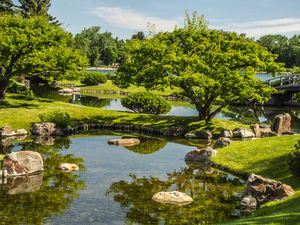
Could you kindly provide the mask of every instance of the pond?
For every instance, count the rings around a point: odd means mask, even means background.
[[[107,140],[124,136],[107,133],[103,136],[98,135],[55,139],[51,138],[30,140],[24,140],[19,142],[2,144],[1,149],[7,153],[11,151],[28,150],[38,151],[44,156],[45,170],[43,175],[25,178],[2,181],[0,192],[1,200],[0,218],[2,224],[82,224],[110,224],[114,225],[123,224],[170,224],[174,225],[213,224],[233,219],[232,214],[238,207],[240,200],[237,196],[243,191],[244,183],[238,178],[204,164],[193,164],[187,165],[184,160],[185,154],[195,148],[191,146],[164,139],[152,138],[141,135],[141,144],[137,146],[127,147],[112,146],[107,144]],[[192,204],[183,206],[156,203],[151,198],[158,191],[177,190],[189,194],[194,200]],[[82,169],[75,173],[60,172],[57,168],[61,162],[70,162],[79,164]]]

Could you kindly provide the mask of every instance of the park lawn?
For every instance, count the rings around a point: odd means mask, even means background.
[[[236,142],[225,148],[219,150],[218,154],[219,155],[213,158],[213,162],[221,165],[229,169],[234,172],[241,174],[249,174],[254,173],[273,179],[278,180],[292,186],[296,193],[296,194],[282,201],[271,202],[264,205],[251,216],[227,223],[225,224],[300,224],[300,178],[292,175],[288,169],[287,158],[289,152],[295,149],[295,145],[300,139],[300,135],[294,135],[292,136],[285,136],[266,138],[241,142]]]
[[[7,94],[6,98],[6,102],[0,109],[0,127],[7,125],[11,126],[14,129],[22,128],[29,130],[32,123],[39,122],[39,114],[54,111],[60,111],[69,113],[72,120],[72,125],[76,125],[84,123],[95,123],[118,124],[143,125],[144,126],[160,129],[165,129],[173,127],[184,127],[188,130],[203,128],[207,128],[208,127],[214,131],[218,131],[223,127],[229,129],[233,129],[244,126],[243,124],[232,121],[226,121],[215,119],[208,125],[202,121],[198,121],[197,117],[162,116],[158,116],[146,114],[139,114],[126,112],[114,111],[79,105],[62,102],[46,99],[25,97],[25,96],[13,94]]]

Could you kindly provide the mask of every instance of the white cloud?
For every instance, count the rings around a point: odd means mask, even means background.
[[[258,37],[269,34],[280,34],[295,33],[300,32],[300,18],[279,18],[281,19],[265,20],[255,21],[245,22],[239,21],[241,22],[224,23],[213,27],[219,29],[235,31],[239,33],[245,33],[249,36],[254,37]]]
[[[129,29],[136,31],[139,30],[144,31],[148,31],[147,25],[148,23],[155,24],[155,31],[170,31],[174,29],[175,25],[179,24],[177,20],[162,19],[162,18],[148,16],[128,9],[123,9],[119,7],[112,7],[98,6],[91,10],[91,13],[99,17],[108,23],[115,26],[115,27]]]

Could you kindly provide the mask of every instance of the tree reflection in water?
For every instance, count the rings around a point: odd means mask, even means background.
[[[79,191],[85,189],[85,182],[75,173],[68,173],[60,171],[57,169],[60,163],[65,162],[77,163],[84,170],[83,159],[70,154],[66,155],[61,154],[61,150],[69,148],[70,142],[69,138],[61,138],[56,140],[50,139],[40,141],[19,143],[21,150],[30,150],[40,152],[44,159],[44,168],[43,179],[41,183],[41,175],[29,178],[12,178],[8,179],[6,184],[1,184],[0,197],[1,198],[0,205],[0,217],[1,219],[0,224],[8,224],[12,225],[16,224],[43,224],[45,218],[55,215],[62,214],[71,204],[73,200],[79,196]],[[31,188],[27,186],[31,184]]]
[[[233,211],[238,207],[240,199],[236,198],[236,194],[242,192],[243,188],[241,180],[225,173],[214,169],[207,165],[203,164],[195,164],[190,167],[182,168],[167,175],[168,179],[164,180],[154,177],[144,177],[140,178],[133,174],[129,174],[131,181],[121,181],[112,183],[110,187],[107,191],[107,195],[112,195],[115,201],[119,203],[126,213],[126,217],[128,224],[167,224],[171,225],[196,224],[212,224],[221,222],[230,218]],[[177,190],[189,194],[194,200],[193,204],[182,206],[156,203],[151,199],[154,194],[160,191],[165,191],[168,190]]]

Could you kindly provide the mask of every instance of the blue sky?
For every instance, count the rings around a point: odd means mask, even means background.
[[[267,34],[283,34],[289,36],[296,33],[300,34],[300,0],[198,0],[100,0],[52,0],[51,14],[59,19],[67,30],[75,34],[80,32],[85,27],[100,26],[102,30],[112,32],[113,36],[117,36],[121,38],[130,38],[132,34],[140,30],[148,32],[147,23],[155,24],[156,31],[167,30],[172,30],[175,25],[182,26],[183,24],[184,14],[186,9],[190,12],[195,10],[199,13],[204,15],[212,28],[235,31],[239,33],[246,33],[248,37],[253,37],[257,38]]]

